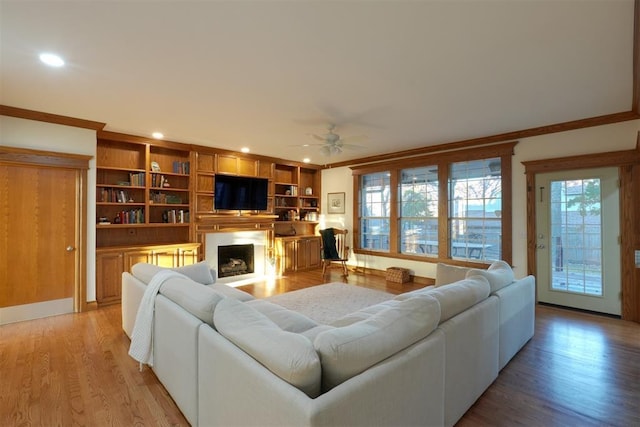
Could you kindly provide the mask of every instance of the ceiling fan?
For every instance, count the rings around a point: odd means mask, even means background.
[[[302,146],[320,146],[320,153],[327,156],[341,154],[344,149],[360,149],[365,147],[359,145],[355,145],[347,142],[366,139],[366,135],[343,138],[335,132],[336,128],[335,124],[331,123],[327,125],[328,132],[322,135],[310,134],[311,137],[322,142],[321,144],[305,144]]]

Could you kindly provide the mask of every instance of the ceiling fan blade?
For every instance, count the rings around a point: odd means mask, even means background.
[[[323,136],[318,135],[314,134],[307,134],[311,137],[317,140],[321,141],[325,141],[325,137]]]
[[[368,136],[366,135],[352,135],[354,136],[350,136],[343,138],[341,138],[342,141],[355,142],[359,142],[363,141],[368,140]]]
[[[367,148],[364,146],[352,144],[343,144],[342,143],[341,148],[352,150],[361,150]]]

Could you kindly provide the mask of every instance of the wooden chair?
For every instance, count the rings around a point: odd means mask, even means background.
[[[321,237],[321,253],[323,272],[323,276],[326,272],[327,268],[331,268],[331,263],[339,263],[343,270],[343,276],[348,276],[348,271],[346,263],[349,255],[349,246],[347,246],[347,238],[348,230],[333,228],[326,228],[328,229],[319,230]]]

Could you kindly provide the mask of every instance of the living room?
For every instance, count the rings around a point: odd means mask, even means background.
[[[594,89],[594,99],[584,99],[574,103],[599,107],[566,114],[543,102],[520,110],[549,111],[531,121],[511,120],[504,109],[496,127],[473,127],[472,122],[489,120],[466,113],[455,114],[458,122],[469,123],[469,130],[439,135],[420,135],[421,141],[414,146],[401,146],[410,136],[398,136],[398,145],[380,136],[382,148],[375,152],[357,151],[331,157],[319,157],[316,149],[313,162],[308,165],[288,154],[301,152],[302,148],[290,146],[314,142],[313,135],[325,134],[324,124],[313,117],[315,125],[294,125],[295,138],[287,138],[286,143],[262,152],[252,148],[252,154],[239,153],[239,149],[213,143],[209,148],[226,152],[243,159],[275,158],[274,162],[289,163],[301,168],[317,168],[320,176],[317,195],[319,202],[319,224],[349,229],[352,250],[348,264],[353,275],[368,274],[373,282],[382,278],[389,267],[401,266],[410,270],[416,284],[427,285],[436,275],[437,261],[445,260],[453,264],[475,266],[476,260],[451,257],[426,258],[422,255],[402,253],[380,254],[365,247],[358,216],[358,186],[353,182],[375,164],[378,169],[409,157],[435,159],[453,149],[475,152],[504,143],[515,143],[509,169],[510,195],[505,194],[503,213],[510,212],[509,219],[501,218],[503,226],[509,228],[501,244],[503,257],[512,265],[516,278],[536,273],[534,245],[538,244],[532,214],[539,191],[530,192],[535,174],[554,170],[582,168],[584,164],[620,168],[622,185],[621,197],[628,208],[621,211],[621,298],[618,317],[635,322],[640,321],[639,275],[634,253],[638,251],[637,185],[640,120],[638,114],[638,31],[636,27],[631,38],[610,42],[628,55],[622,65],[609,73],[617,79],[624,76],[610,91],[617,93],[627,91],[612,101],[605,101],[605,95]],[[119,132],[162,146],[147,135],[154,128],[148,119],[133,119],[140,114],[131,106],[130,122],[113,120],[87,105],[80,111],[63,104],[57,106],[41,101],[22,86],[9,90],[12,83],[4,76],[1,114],[2,146],[45,152],[65,153],[87,157],[86,194],[86,221],[83,225],[84,245],[78,282],[83,285],[76,292],[75,311],[112,309],[97,304],[100,274],[96,271],[96,259],[100,246],[100,233],[114,231],[116,227],[101,226],[97,205],[99,184],[96,171],[100,166],[98,141],[105,132]],[[337,134],[349,136],[365,133],[368,139],[357,144],[373,146],[379,124],[390,125],[382,119],[377,111],[350,105],[347,98],[337,94],[330,96],[320,120],[328,112],[353,119],[353,113],[369,111],[375,123],[368,126],[336,127]],[[168,139],[185,144],[185,152],[196,146],[203,152],[207,150],[206,138],[189,139],[191,134],[183,128],[182,139],[176,129]],[[61,82],[60,77],[49,76],[36,80],[47,90]],[[288,121],[304,122],[305,117],[313,116],[313,108],[307,108],[298,116],[289,111]],[[340,213],[329,212],[329,198],[342,193]],[[218,134],[210,140],[221,141],[226,135],[238,148],[241,140],[249,137]],[[634,9],[637,22],[638,2],[628,1],[616,5],[625,10]],[[468,92],[468,98],[488,100],[491,96]],[[15,49],[15,42],[3,42],[3,48]],[[201,242],[193,233],[186,239],[191,243]],[[249,128],[249,122],[236,123],[237,128]],[[32,12],[12,5],[27,17]],[[626,29],[633,29],[633,20],[625,20]],[[170,120],[164,119],[164,129],[170,129]],[[395,126],[397,132],[412,125]],[[599,87],[608,85],[609,80],[602,79]],[[444,106],[451,101],[438,97]],[[14,71],[8,70],[3,76],[15,75]],[[576,99],[575,91],[565,97]],[[144,229],[139,228],[136,235],[145,234]],[[317,97],[319,105],[327,99]],[[207,121],[202,116],[192,121]],[[342,20],[353,11],[346,10]],[[42,99],[54,99],[52,93]],[[238,115],[238,106],[231,109]]]

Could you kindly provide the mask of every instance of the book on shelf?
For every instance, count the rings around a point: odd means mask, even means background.
[[[100,192],[100,201],[108,203],[134,203],[133,197],[130,196],[129,192],[121,189],[109,188],[102,188]]]
[[[190,173],[190,169],[189,162],[175,161],[173,163],[173,173],[180,174],[188,174]]]
[[[144,209],[132,209],[127,211],[120,211],[114,219],[114,224],[140,224],[144,223]]]
[[[145,186],[145,175],[144,171],[139,173],[130,173],[129,176],[130,181],[129,181],[131,186]]]
[[[151,181],[151,187],[158,188],[166,188],[170,187],[168,180],[164,175],[160,174],[152,174]]]
[[[167,210],[163,212],[162,219],[164,223],[190,223],[190,215],[188,210],[184,210],[180,209],[180,210],[173,209],[171,210]]]

